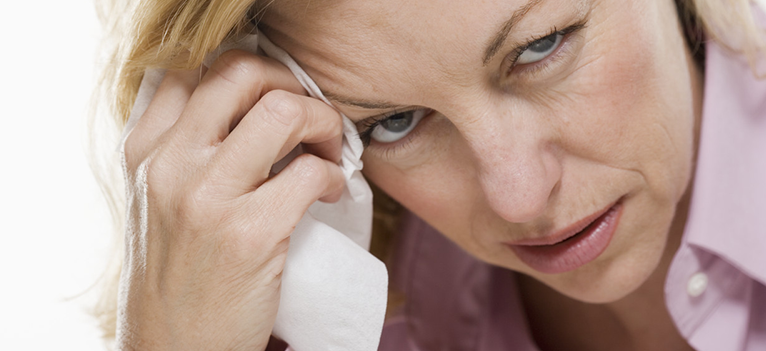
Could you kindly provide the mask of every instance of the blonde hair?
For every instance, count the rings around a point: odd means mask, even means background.
[[[91,152],[92,168],[109,204],[115,229],[115,252],[122,252],[125,205],[119,160],[114,146],[128,118],[145,70],[149,68],[177,68],[190,69],[200,66],[205,56],[227,39],[241,32],[259,13],[252,10],[265,8],[268,4],[250,0],[97,0],[100,18],[107,34],[101,51],[109,53],[101,78],[100,88],[94,95],[95,108],[91,120]],[[748,0],[677,0],[680,17],[692,39],[702,37],[693,33],[697,30],[731,50],[744,54],[756,73],[756,58],[763,54],[762,29],[756,26]],[[122,255],[116,253],[102,279],[102,298],[92,312],[99,320],[105,339],[112,340],[115,334],[117,310],[117,291]],[[376,189],[374,235],[372,251],[382,258],[386,257],[400,208],[395,202]]]

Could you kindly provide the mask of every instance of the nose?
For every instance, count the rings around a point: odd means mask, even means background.
[[[522,223],[531,221],[545,213],[547,207],[561,179],[562,169],[560,158],[560,151],[552,137],[553,133],[543,123],[531,121],[533,116],[511,120],[505,117],[501,118],[494,117],[482,118],[480,122],[473,123],[469,131],[465,131],[464,135],[476,160],[478,179],[487,202],[491,209],[507,221],[515,223]]]

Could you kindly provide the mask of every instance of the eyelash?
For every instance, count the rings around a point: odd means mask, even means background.
[[[536,70],[541,70],[548,65],[549,58],[559,56],[555,54],[568,43],[566,44],[567,36],[582,29],[586,26],[586,21],[584,20],[560,30],[555,27],[546,34],[532,38],[522,45],[515,48],[512,52],[512,57],[509,61],[507,72],[509,76],[517,65],[517,62],[520,56],[532,45],[536,42],[547,37],[555,34],[560,35],[563,37],[561,44],[555,50],[551,55],[540,61],[529,64],[531,66],[536,66]]]
[[[363,126],[361,132],[359,132],[359,137],[362,141],[365,149],[370,145],[371,141],[371,136],[374,129],[382,122],[398,114],[408,112],[419,109],[417,108],[410,108],[412,109],[401,110],[403,111],[395,110],[383,115],[369,118],[361,122]],[[409,134],[403,139],[409,139],[410,136],[414,131]],[[419,122],[423,124],[423,121]]]
[[[554,34],[562,35],[564,37],[557,51],[564,45],[568,35],[578,31],[585,27],[586,21],[584,20],[558,31],[556,27],[544,35],[536,37],[529,40],[524,44],[515,48],[512,52],[513,57],[509,60],[510,64],[507,70],[507,75],[511,74],[521,54],[537,41]],[[418,108],[413,108],[401,111],[395,110],[389,113],[379,116],[372,117],[362,121],[362,130],[358,135],[366,149],[371,143],[371,136],[374,129],[382,122],[398,114],[409,112]],[[550,56],[541,61],[529,64],[530,66],[541,65],[535,71],[543,70],[549,63]],[[415,129],[411,133],[404,138],[403,142],[395,142],[396,146],[390,146],[396,148],[403,146],[411,140],[413,135],[417,133]],[[555,56],[555,53],[550,55]],[[419,122],[424,124],[424,121]]]

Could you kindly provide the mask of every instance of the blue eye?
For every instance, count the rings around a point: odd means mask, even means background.
[[[532,42],[524,49],[518,57],[516,63],[519,64],[525,64],[537,62],[542,60],[555,51],[559,46],[564,36],[561,32],[557,32]]]
[[[414,110],[398,113],[377,122],[370,134],[370,137],[376,141],[382,143],[390,143],[401,139],[410,133],[424,116],[430,113],[431,110],[427,109],[418,109]]]

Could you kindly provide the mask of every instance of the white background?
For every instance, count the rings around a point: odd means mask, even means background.
[[[85,291],[97,280],[106,262],[110,244],[109,222],[103,201],[88,167],[85,154],[85,125],[89,98],[95,79],[95,50],[100,31],[92,0],[37,0],[4,1],[0,16],[0,189],[0,350],[104,350],[95,321],[87,315],[86,309],[93,300],[93,293],[70,301],[66,300]]]

